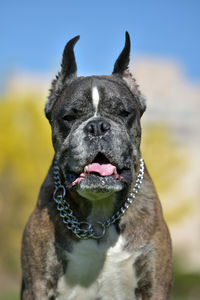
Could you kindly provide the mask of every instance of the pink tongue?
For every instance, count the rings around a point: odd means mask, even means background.
[[[102,176],[109,176],[113,174],[116,174],[116,167],[110,164],[104,164],[100,165],[99,163],[93,163],[91,164],[90,164],[85,168],[84,172],[94,172],[98,173]],[[88,169],[85,169],[87,168],[88,166]]]
[[[118,173],[117,175],[116,167],[111,164],[104,164],[100,165],[99,163],[93,163],[91,164],[90,164],[84,168],[84,172],[79,175],[81,176],[77,178],[72,184],[72,186],[76,185],[78,183],[86,177],[87,173],[89,173],[93,172],[98,173],[102,176],[109,176],[114,174],[115,179],[118,179],[119,177]]]

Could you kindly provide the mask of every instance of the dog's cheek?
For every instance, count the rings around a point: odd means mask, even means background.
[[[88,152],[89,149],[90,153],[92,152],[92,148],[90,147],[89,146],[86,141],[84,132],[81,127],[80,129],[76,130],[70,137],[70,142],[69,140],[70,148],[75,156],[78,156],[80,163],[82,163],[84,164],[89,153]]]
[[[75,156],[79,156],[80,160],[82,156],[83,157],[87,157],[88,155],[88,147],[91,153],[91,147],[89,147],[89,144],[87,140],[86,142],[86,135],[84,131],[84,127],[85,127],[88,121],[88,120],[82,123],[74,130],[72,132],[69,136],[69,146],[72,151],[73,151]]]
[[[109,138],[108,146],[109,144],[110,146],[110,150],[113,155],[113,156],[118,163],[118,167],[121,169],[122,168],[131,168],[132,163],[133,159],[133,151],[132,142],[130,136],[130,135],[127,129],[123,124],[119,124],[112,122],[112,134]]]
[[[63,135],[62,131],[58,125],[58,124],[53,123],[55,124],[52,124],[52,141],[55,152],[56,153],[60,152],[59,151],[62,147],[63,141],[64,143],[65,138]],[[67,133],[65,133],[65,137],[67,135]]]
[[[82,171],[83,166],[86,164],[86,160],[91,149],[88,149],[88,148],[84,141],[84,135],[82,131],[80,130],[75,130],[70,133],[63,142],[61,146],[57,151],[57,158],[62,166],[63,169],[65,173],[73,171],[74,172],[81,173]]]
[[[135,119],[135,120],[132,127],[130,131],[130,137],[133,147],[134,156],[137,156],[138,152],[139,152],[141,140],[141,128],[140,121],[137,119]]]

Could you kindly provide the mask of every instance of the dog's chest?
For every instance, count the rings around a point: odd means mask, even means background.
[[[93,240],[89,240],[81,241],[76,245],[71,253],[66,253],[67,259],[67,269],[65,275],[61,277],[58,283],[58,295],[57,300],[71,299],[73,300],[77,299],[82,300],[86,299],[91,300],[99,299],[104,300],[117,299],[122,300],[135,299],[135,289],[137,286],[137,279],[135,275],[134,262],[138,254],[133,254],[124,250],[124,241],[120,236],[117,241],[113,243],[110,240],[105,243],[99,244]]]

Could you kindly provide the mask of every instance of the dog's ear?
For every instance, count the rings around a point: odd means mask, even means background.
[[[125,41],[125,45],[123,49],[115,63],[113,71],[112,75],[113,74],[123,75],[124,71],[126,71],[128,68],[130,57],[130,37],[128,32],[126,31],[125,37],[126,37]]]
[[[130,58],[130,37],[128,32],[126,30],[125,39],[125,45],[117,60],[116,60],[112,74],[120,77],[125,81],[132,93],[136,96],[138,100],[140,105],[141,115],[142,115],[146,108],[146,103],[145,99],[139,90],[135,80],[132,75],[128,69]]]
[[[63,53],[61,66],[61,70],[53,81],[52,84],[50,91],[50,96],[49,94],[48,100],[45,107],[45,111],[46,117],[50,120],[51,111],[58,97],[58,96],[62,89],[64,85],[69,84],[77,75],[77,66],[75,57],[74,52],[74,47],[78,40],[79,40],[80,36],[76,36],[67,43],[64,49]]]
[[[63,83],[65,83],[65,81],[67,78],[76,76],[77,70],[77,66],[75,57],[74,52],[74,47],[77,42],[80,38],[80,36],[76,36],[67,43],[64,49],[63,54],[61,66],[61,71]]]

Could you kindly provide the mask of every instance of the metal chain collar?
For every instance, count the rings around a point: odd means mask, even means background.
[[[74,233],[77,238],[82,239],[86,239],[90,238],[97,239],[101,239],[105,235],[106,229],[118,220],[124,214],[131,204],[135,198],[141,186],[143,180],[144,172],[144,162],[142,158],[140,158],[140,169],[133,189],[130,193],[122,207],[113,215],[103,222],[99,221],[97,223],[101,228],[101,233],[97,234],[94,230],[94,226],[90,223],[85,221],[81,222],[75,217],[69,203],[66,198],[66,190],[65,186],[61,184],[59,173],[59,168],[58,164],[56,160],[54,160],[53,169],[55,190],[54,191],[53,198],[57,205],[57,209],[64,224],[66,228]]]

